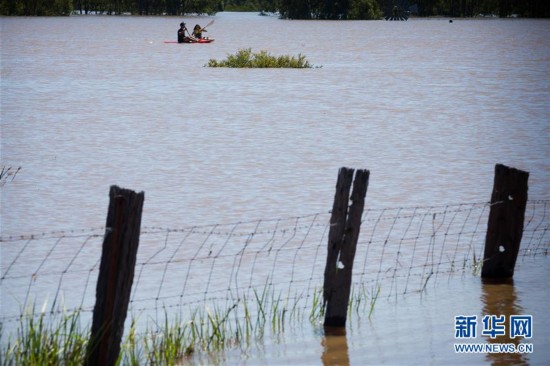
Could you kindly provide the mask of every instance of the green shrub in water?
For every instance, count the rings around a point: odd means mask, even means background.
[[[247,68],[312,68],[312,66],[306,59],[306,57],[300,54],[296,57],[287,55],[277,56],[272,55],[263,50],[257,53],[252,52],[251,48],[238,50],[236,54],[232,55],[228,55],[227,59],[221,61],[210,59],[208,63],[204,66],[211,67]]]

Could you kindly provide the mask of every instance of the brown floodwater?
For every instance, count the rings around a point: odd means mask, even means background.
[[[308,313],[314,289],[322,284],[328,212],[332,206],[337,171],[342,165],[371,170],[362,234],[353,283],[367,293],[366,301],[381,287],[371,315],[369,304],[352,311],[344,335],[326,331],[306,315],[290,320],[282,334],[267,334],[247,347],[191,358],[198,363],[247,364],[547,364],[550,354],[550,326],[546,312],[549,301],[548,221],[546,213],[550,189],[550,45],[548,20],[514,19],[411,19],[406,22],[364,21],[289,21],[247,13],[221,13],[213,17],[186,17],[187,24],[205,24],[215,19],[207,34],[216,41],[202,45],[165,44],[174,39],[182,18],[85,16],[1,18],[1,166],[22,169],[1,185],[1,308],[3,325],[9,330],[23,306],[57,299],[69,308],[92,307],[110,184],[145,192],[142,234],[131,309],[143,319],[157,320],[165,305],[178,314],[190,304],[236,301],[266,283],[292,300],[306,293],[299,307]],[[529,172],[529,205],[527,217],[533,217],[524,240],[513,283],[483,284],[478,272],[495,163],[503,163]],[[455,353],[455,315],[477,316],[479,334],[484,315],[533,315],[532,339],[478,336],[464,343],[533,343],[533,353]],[[303,70],[215,69],[204,67],[210,58],[221,60],[243,48],[275,54],[304,55],[316,68]]]

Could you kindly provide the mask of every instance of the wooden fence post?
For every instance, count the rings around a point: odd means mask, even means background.
[[[333,327],[345,327],[349,300],[351,289],[353,263],[360,230],[361,221],[368,184],[369,170],[357,170],[354,181],[353,177],[355,170],[344,167],[339,170],[330,224],[327,259],[324,276],[323,298],[325,309],[324,326]],[[353,189],[350,197],[349,193],[352,181],[353,180]],[[351,206],[348,205],[351,199]]]
[[[141,218],[144,196],[143,192],[138,193],[111,185],[110,192],[110,200],[98,279],[96,290],[96,302],[94,307],[90,341],[87,348],[86,365],[114,365],[120,353],[120,345],[124,329],[124,324],[127,313],[130,296],[139,241]]]
[[[484,253],[484,258],[481,276],[485,278],[509,278],[513,277],[515,265],[521,242],[526,207],[528,195],[528,179],[530,173],[498,164],[495,167],[494,184],[491,199],[491,205],[488,222]]]

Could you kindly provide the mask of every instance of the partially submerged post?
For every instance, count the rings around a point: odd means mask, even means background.
[[[120,345],[123,333],[133,279],[139,239],[144,192],[137,193],[113,185],[110,189],[110,200],[98,279],[96,290],[96,303],[94,308],[90,342],[89,341],[86,358],[86,365],[114,365],[120,352]]]
[[[324,326],[335,327],[345,327],[347,311],[351,288],[353,263],[359,234],[366,193],[368,185],[369,170],[357,170],[354,181],[354,169],[342,167],[339,171],[333,207],[330,222],[327,259],[324,276],[324,284],[323,295],[325,310]],[[350,188],[353,180],[353,189],[350,197]]]
[[[521,242],[527,199],[529,173],[524,171],[498,164],[495,167],[494,184],[491,199],[491,205],[488,222],[481,278],[494,278],[503,279],[513,277],[515,265]]]

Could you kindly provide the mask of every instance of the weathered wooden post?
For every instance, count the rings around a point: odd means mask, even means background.
[[[94,309],[90,341],[87,348],[86,365],[114,365],[120,352],[120,345],[124,329],[124,324],[127,313],[130,296],[139,241],[141,218],[144,196],[143,192],[138,193],[111,185],[110,192],[110,200],[98,279],[96,290],[96,301]]]
[[[325,309],[324,327],[345,327],[349,300],[351,289],[353,263],[360,230],[361,221],[368,184],[369,170],[357,170],[354,181],[353,178],[354,170],[344,167],[339,170],[330,224],[327,259],[324,276],[323,298]],[[353,190],[350,198],[350,188],[353,180]]]
[[[528,194],[528,179],[530,173],[498,164],[495,167],[494,184],[490,204],[491,202],[484,252],[484,257],[481,276],[485,278],[509,278],[513,277],[516,260],[519,250],[523,231],[523,227]]]

